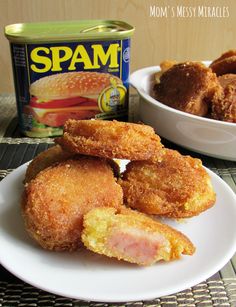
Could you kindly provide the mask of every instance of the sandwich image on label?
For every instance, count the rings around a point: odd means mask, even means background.
[[[52,127],[62,127],[68,119],[87,119],[95,117],[98,113],[112,111],[112,106],[109,110],[108,103],[104,105],[103,101],[107,102],[107,98],[106,93],[110,91],[114,93],[114,88],[118,88],[117,92],[120,92],[119,86],[123,90],[124,87],[121,80],[117,77],[108,73],[88,72],[70,72],[66,73],[62,73],[49,76],[39,79],[30,85],[30,92],[31,98],[29,106],[27,106],[27,113],[32,115],[38,123]]]

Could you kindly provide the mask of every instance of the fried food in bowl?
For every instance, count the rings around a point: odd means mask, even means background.
[[[219,76],[218,79],[223,89],[223,93],[220,97],[216,97],[212,102],[212,116],[214,119],[221,120],[227,122],[236,123],[236,74],[224,74],[226,75]]]
[[[174,65],[163,73],[160,78],[160,82],[154,86],[154,97],[159,101],[173,108],[192,114],[200,116],[206,116],[209,111],[209,104],[213,97],[219,95],[221,92],[221,88],[216,75],[211,70],[201,63],[193,62],[186,62]]]
[[[210,67],[212,70],[214,72],[219,76],[226,74],[236,73],[236,50],[229,50],[221,55],[220,57],[213,61],[210,65]]]
[[[137,91],[139,96],[138,113],[139,119],[144,123],[153,127],[158,135],[178,145],[198,153],[226,160],[236,161],[236,125],[232,120],[227,122],[214,119],[212,111],[213,105],[213,101],[216,101],[218,106],[218,101],[224,98],[223,93],[224,91],[218,79],[218,81],[221,88],[221,93],[217,94],[211,102],[208,102],[208,112],[206,117],[199,116],[176,109],[167,105],[156,99],[152,89],[156,86],[155,74],[161,70],[159,66],[151,66],[133,72],[130,77],[130,83]],[[205,61],[204,63],[207,68],[210,64],[210,61]],[[174,66],[165,72],[167,73],[174,68]]]
[[[162,62],[161,61],[160,66],[161,70],[154,74],[156,75],[154,75],[156,83],[160,83],[160,78],[162,74],[176,64],[177,64],[177,62],[172,60],[166,60]]]

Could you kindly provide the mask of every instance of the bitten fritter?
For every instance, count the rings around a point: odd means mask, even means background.
[[[118,210],[114,208],[99,208],[92,210],[85,215],[83,224],[84,228],[82,234],[82,240],[85,246],[94,252],[110,257],[114,257],[118,259],[141,265],[150,265],[160,260],[168,261],[180,258],[181,254],[192,255],[195,251],[195,247],[187,237],[180,232],[145,215],[129,209],[124,209]]]
[[[124,202],[130,207],[138,210],[147,214],[162,215],[175,218],[180,218],[191,217],[199,214],[213,205],[215,201],[215,196],[209,176],[203,167],[201,161],[188,156],[183,156],[176,151],[166,149],[166,152],[161,163],[154,163],[142,161],[133,161],[128,164],[122,178],[119,182],[123,189],[124,197]]]
[[[154,85],[154,97],[156,99],[164,104],[179,110],[192,114],[200,116],[206,116],[208,113],[210,103],[214,96],[219,94],[221,90],[216,74],[209,68],[200,63],[194,62],[186,62],[184,63],[176,64],[161,75],[160,79],[160,83]]]
[[[219,76],[226,74],[236,73],[236,50],[230,50],[224,53],[218,58],[211,63],[210,67],[212,70],[214,72]]]
[[[91,157],[79,156],[76,160],[72,159],[65,161],[41,171],[25,188],[22,201],[22,210],[26,228],[31,236],[44,248],[50,250],[61,251],[66,250],[70,251],[75,250],[80,247],[83,215],[93,208],[103,206],[109,206],[118,208],[123,202],[123,195],[121,187],[117,183],[110,166],[105,159]]]
[[[108,158],[126,159],[135,160],[149,160],[156,161],[161,160],[163,153],[163,148],[158,135],[156,135],[152,127],[145,125],[122,122],[115,121],[91,120],[68,120],[65,125],[63,137],[56,139],[56,142],[60,144],[64,149],[72,152],[77,153]]]
[[[212,101],[212,117],[215,119],[229,122],[236,123],[236,74],[227,74],[219,77],[218,78],[221,85],[223,89],[223,93],[222,96],[218,97]]]
[[[33,159],[28,166],[26,172],[24,183],[27,183],[34,179],[39,172],[55,163],[64,161],[75,155],[71,153],[63,150],[62,150],[61,146],[57,145],[56,145],[42,152]]]

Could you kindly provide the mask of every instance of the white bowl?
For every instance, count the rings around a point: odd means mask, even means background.
[[[160,66],[153,66],[138,70],[131,74],[130,79],[130,83],[138,92],[140,96],[139,111],[139,116],[141,121],[149,125],[151,125],[160,136],[181,146],[199,153],[218,158],[236,161],[236,124],[201,117],[183,112],[167,106],[151,97],[150,93],[154,83],[154,73],[160,70]],[[207,65],[211,62],[202,62]]]

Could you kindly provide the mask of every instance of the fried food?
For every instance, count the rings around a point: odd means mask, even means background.
[[[200,116],[207,116],[210,102],[215,95],[219,95],[221,88],[216,75],[211,70],[200,63],[194,62],[187,62],[174,65],[161,75],[160,82],[154,86],[154,97],[159,101],[171,107],[189,113]]]
[[[69,158],[73,156],[75,154],[62,150],[61,146],[57,145],[56,145],[42,152],[34,158],[28,166],[26,172],[24,183],[28,183],[29,182],[36,177],[37,174],[44,169],[54,164],[54,163],[64,161]]]
[[[171,60],[165,60],[161,62],[160,65],[161,71],[164,72],[171,68],[172,67],[177,64],[177,61]]]
[[[104,159],[94,157],[78,156],[76,160],[74,159],[67,160],[41,171],[25,188],[22,203],[22,211],[25,222],[26,228],[31,236],[45,249],[59,251],[65,250],[72,251],[79,247],[81,240],[82,223],[83,215],[93,208],[103,206],[109,206],[118,208],[123,202],[123,195],[121,187],[117,184],[110,166],[108,162]]]
[[[154,161],[161,160],[163,153],[162,145],[159,136],[156,135],[154,131],[150,126],[137,124],[114,121],[90,120],[82,120],[78,121],[74,120],[68,120],[65,125],[63,137],[56,139],[56,142],[60,144],[64,149],[76,153],[77,153],[102,157],[111,158],[137,160],[152,160]]]
[[[223,94],[212,101],[212,117],[215,119],[224,121],[229,122],[236,123],[236,75],[234,74],[227,74],[222,76],[218,77],[220,83],[223,89]]]
[[[172,60],[166,60],[162,62],[161,61],[160,66],[161,70],[156,73],[155,72],[154,78],[156,83],[159,83],[160,82],[160,78],[163,73],[172,67],[176,64],[177,64],[177,62]]]
[[[161,163],[154,163],[142,161],[133,161],[128,164],[122,178],[119,182],[123,189],[124,197],[124,202],[130,207],[138,210],[147,214],[164,215],[174,218],[180,218],[191,217],[199,214],[212,206],[215,201],[215,196],[209,176],[203,167],[201,161],[188,156],[183,156],[176,151],[166,149],[166,152]]]
[[[85,215],[83,224],[84,228],[82,234],[82,240],[85,246],[92,251],[109,257],[113,257],[141,265],[150,265],[160,260],[168,261],[180,258],[182,254],[191,255],[195,252],[195,247],[187,237],[178,231],[168,226],[156,221],[145,215],[129,209],[124,209],[118,210],[114,208],[100,208],[92,210]]]
[[[236,73],[236,50],[229,50],[221,55],[221,56],[211,63],[210,67],[212,70],[214,72],[219,76],[226,74]]]
[[[28,166],[26,172],[24,183],[26,184],[28,183],[33,179],[34,179],[39,172],[56,163],[58,163],[66,160],[72,157],[76,157],[77,155],[73,153],[66,151],[63,150],[60,145],[56,145],[42,152],[34,158]],[[113,170],[115,177],[119,177],[120,175],[120,171],[119,166],[116,162],[111,159],[107,159],[108,164],[109,163]]]

